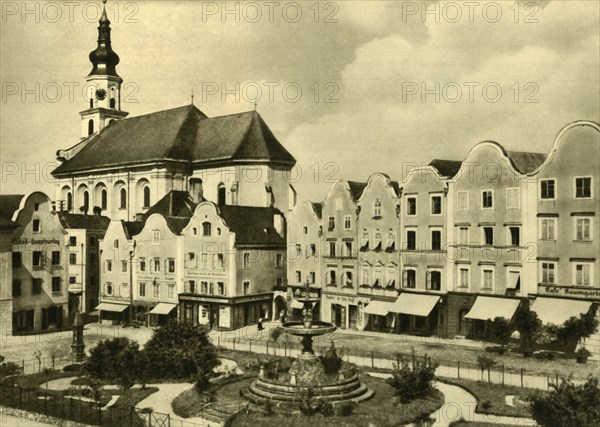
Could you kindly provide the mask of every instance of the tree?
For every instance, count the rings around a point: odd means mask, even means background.
[[[493,334],[501,345],[502,352],[504,352],[507,344],[509,343],[512,332],[512,328],[509,322],[506,318],[502,317],[496,317],[491,324],[491,330]]]
[[[477,358],[477,362],[479,367],[481,371],[482,380],[483,382],[483,376],[485,371],[487,370],[488,374],[488,382],[491,382],[490,374],[490,370],[495,364],[496,366],[496,361],[494,358],[488,357],[484,355],[479,355]]]
[[[595,333],[598,327],[598,321],[591,316],[585,315],[581,315],[579,318],[572,316],[561,326],[557,329],[556,334],[558,339],[563,345],[570,346],[572,351],[580,340],[589,337],[594,333]]]
[[[521,336],[521,346],[526,356],[530,356],[533,350],[533,346],[535,343],[537,334],[541,331],[542,323],[535,312],[521,306],[520,306],[515,315],[515,325]]]
[[[399,397],[402,403],[408,403],[415,399],[423,398],[429,396],[434,390],[433,382],[435,378],[435,371],[438,365],[437,363],[433,363],[425,357],[424,360],[413,358],[413,363],[403,362],[401,367],[396,366],[392,373],[393,377],[387,381],[390,385],[396,389],[396,393]]]
[[[542,426],[553,427],[569,427],[573,426],[584,427],[600,426],[600,390],[597,378],[590,376],[584,385],[574,385],[570,378],[562,381],[560,385],[553,385],[553,390],[549,392],[538,392],[530,396],[532,415],[536,422]]]
[[[156,329],[144,348],[145,356],[153,368],[152,373],[155,379],[165,379],[194,381],[199,390],[205,391],[208,387],[208,377],[219,363],[216,348],[209,340],[205,328],[188,323],[170,322],[165,326]]]
[[[119,385],[125,389],[131,388],[135,380],[137,366],[140,354],[138,343],[127,338],[120,337],[112,339],[100,341],[97,346],[90,351],[90,356],[88,360],[84,365],[84,369],[93,377],[100,380],[116,381]]]

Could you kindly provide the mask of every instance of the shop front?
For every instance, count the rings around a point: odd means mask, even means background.
[[[515,298],[510,298],[487,296],[477,296],[474,304],[468,312],[463,317],[468,321],[467,328],[467,338],[471,338],[477,340],[487,340],[490,336],[490,325],[493,320],[498,317],[504,318],[510,322],[512,319],[521,302],[521,299]]]
[[[149,325],[153,327],[165,326],[169,321],[177,319],[176,311],[177,304],[163,303],[159,303],[149,311]]]
[[[378,332],[393,332],[394,328],[396,327],[395,316],[391,311],[393,303],[384,301],[373,300],[364,308],[363,312],[368,315],[366,330]]]
[[[113,325],[117,325],[128,320],[128,311],[129,305],[127,304],[112,302],[102,302],[95,308],[99,313],[99,320],[101,324]]]
[[[363,309],[370,300],[367,298],[361,298],[347,295],[329,294],[324,294],[322,301],[322,310],[324,319],[334,324],[341,329],[363,330],[365,326]]]
[[[403,292],[389,308],[389,311],[397,315],[397,325],[394,329],[395,332],[404,334],[424,336],[437,335],[439,329],[443,329],[443,311],[440,307],[441,298],[439,295],[421,294]]]

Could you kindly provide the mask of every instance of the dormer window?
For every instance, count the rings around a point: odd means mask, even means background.
[[[378,198],[373,204],[373,218],[381,218],[382,214],[382,205],[380,200]]]
[[[211,223],[207,222],[203,222],[205,223],[202,223],[203,231],[203,236],[211,236]]]

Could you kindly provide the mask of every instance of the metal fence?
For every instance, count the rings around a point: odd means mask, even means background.
[[[23,374],[33,374],[42,372],[46,369],[50,369],[55,370],[61,369],[68,365],[74,363],[72,359],[68,356],[59,357],[52,356],[48,357],[43,357],[31,359],[22,359],[20,363],[16,362],[15,363],[20,366]]]
[[[495,384],[507,385],[545,390],[549,390],[553,384],[557,384],[560,379],[558,374],[552,376],[529,373],[524,368],[517,371],[505,369],[504,365],[497,365],[492,368],[488,368],[482,371],[477,364],[462,361],[440,360],[430,359],[439,364],[435,375],[450,379],[463,379],[479,381],[484,381]],[[228,338],[217,336],[212,340],[214,344],[225,349],[250,352],[275,356],[296,357],[300,354],[302,346],[296,343],[266,341],[243,338]],[[417,356],[406,353],[386,353],[373,350],[367,351],[341,347],[336,349],[342,354],[345,361],[356,364],[358,366],[390,370],[404,362],[410,363],[415,358],[423,360],[423,355]],[[316,352],[323,354],[328,350],[329,346],[314,345],[313,347]],[[580,379],[573,379],[574,384],[583,384],[586,380]]]

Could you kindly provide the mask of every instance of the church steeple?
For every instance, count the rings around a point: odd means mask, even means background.
[[[111,32],[110,23],[104,6],[102,15],[99,21],[98,32],[97,48],[88,55],[93,67],[91,71],[86,78],[88,89],[88,108],[80,113],[82,120],[82,139],[100,131],[113,120],[126,117],[128,113],[121,110],[121,86],[123,81],[116,71],[116,67],[120,61],[119,57],[111,48]],[[105,5],[107,0],[102,0]]]
[[[111,34],[110,21],[107,15],[105,5],[104,4],[102,15],[99,21],[98,32],[98,45],[96,49],[89,54],[90,61],[93,65],[93,68],[89,75],[106,75],[119,77],[116,71],[116,66],[120,61],[119,56],[112,50],[110,32]],[[105,4],[107,0],[103,0],[103,3]]]

